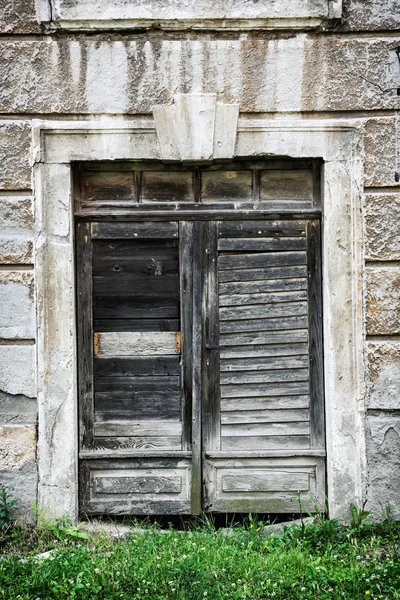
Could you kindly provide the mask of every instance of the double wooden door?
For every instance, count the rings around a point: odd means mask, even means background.
[[[80,443],[80,505],[83,514],[197,514],[201,511],[278,513],[298,511],[295,499],[300,493],[304,507],[313,510],[313,502],[323,503],[325,488],[324,411],[322,370],[321,293],[319,220],[254,220],[143,222],[77,222],[77,259]]]

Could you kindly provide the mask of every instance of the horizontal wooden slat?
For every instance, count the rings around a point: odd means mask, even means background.
[[[142,475],[133,476],[107,476],[95,477],[93,481],[94,492],[102,494],[149,494],[180,493],[182,488],[182,479],[180,476]]]
[[[274,238],[223,238],[218,240],[218,250],[222,252],[232,251],[233,252],[249,252],[254,251],[258,252],[267,251],[289,251],[302,250],[306,248],[306,238],[300,237],[299,238],[279,237]],[[247,256],[249,255],[242,254],[239,256]]]
[[[219,271],[232,270],[239,270],[248,272],[249,269],[264,269],[271,266],[293,266],[306,264],[306,252],[300,252],[290,251],[282,252],[258,253],[247,254],[243,253],[226,255],[220,255],[218,259],[218,265]],[[259,280],[266,278],[265,275],[260,273],[250,273],[253,280],[257,278],[254,277],[255,274]],[[219,273],[219,281],[232,281],[232,279],[227,279],[227,274]],[[240,273],[241,277],[239,281],[244,280],[248,280],[245,273]]]
[[[307,273],[305,266],[293,266],[295,267],[271,268],[270,278],[262,280],[250,282],[241,282],[219,283],[219,291],[220,295],[229,294],[246,294],[263,293],[273,291],[285,291],[293,289],[307,289],[307,281],[306,277]]]
[[[174,332],[179,331],[180,325],[179,319],[95,319],[93,327],[96,332],[112,332],[149,331],[153,332],[160,331],[167,332],[169,331]]]
[[[179,290],[179,279],[178,275],[162,276],[121,277],[117,279],[113,277],[101,276],[95,276],[93,279],[93,292],[95,296],[120,297],[133,297],[157,298],[161,297],[178,298]]]
[[[115,377],[140,376],[146,377],[157,376],[167,376],[180,375],[180,364],[178,356],[164,355],[166,356],[149,356],[124,358],[118,357],[105,358],[96,356],[94,360],[94,372],[96,377],[112,376]]]
[[[171,332],[108,332],[104,333],[95,333],[95,354],[99,356],[122,356],[167,355],[179,354],[180,350],[180,334]]]
[[[95,297],[93,304],[94,319],[138,319],[143,317],[145,319],[157,318],[162,319],[177,319],[179,316],[179,300],[177,297],[167,298],[147,298],[142,296],[133,299],[121,297],[106,298],[100,297]]]
[[[308,308],[307,302],[286,302],[288,303],[259,305],[246,305],[235,308],[228,308],[222,307],[219,312],[221,320],[241,320],[283,316],[282,317],[301,315],[307,314]]]
[[[294,435],[290,436],[284,435],[273,435],[271,436],[266,435],[262,436],[250,436],[242,438],[235,436],[221,438],[221,449],[239,451],[240,449],[255,450],[259,450],[282,449],[287,450],[291,448],[305,449],[310,447],[310,437],[306,435]]]
[[[237,222],[222,221],[218,223],[218,237],[243,238],[277,236],[305,236],[305,221],[263,221],[235,221]]]
[[[304,381],[308,381],[309,377],[309,373],[308,369],[287,369],[286,371],[278,370],[249,371],[237,372],[222,372],[220,378],[221,386],[232,384],[265,383],[273,382]]]
[[[114,257],[97,259],[93,263],[93,272],[94,276],[106,276],[116,285],[124,279],[134,277],[134,278],[143,277],[149,279],[155,276],[161,276],[165,277],[178,275],[179,269],[178,259],[173,259],[169,260],[166,258],[147,257],[134,259],[129,257]]]
[[[307,346],[303,345],[297,345],[283,344],[278,346],[270,345],[258,345],[254,343],[252,345],[227,347],[220,350],[220,358],[223,359],[255,358],[259,357],[278,356],[282,356],[301,355],[307,353]],[[282,339],[276,341],[284,341],[286,340]]]
[[[141,396],[144,392],[156,395],[156,396],[176,392],[180,389],[180,378],[176,376],[130,377],[120,377],[107,376],[103,377],[96,377],[95,382],[95,392],[106,392],[112,394],[116,393],[121,395],[120,398],[133,398],[137,395]]]
[[[309,359],[308,355],[295,355],[287,357],[287,356],[237,359],[220,359],[220,368],[221,372],[252,371],[262,371],[272,369],[279,369],[283,370],[290,369],[308,368],[309,364]]]
[[[174,420],[179,421],[181,413],[181,398],[178,390],[174,393],[157,389],[153,391],[129,393],[108,392],[100,392],[95,394],[95,422],[115,420],[134,420],[138,421],[147,420]]]
[[[285,354],[279,350],[279,346],[288,346],[288,355],[307,353],[307,348],[308,334],[307,330],[285,330],[281,331],[261,332],[233,333],[225,333],[220,335],[221,345],[226,346],[270,345],[277,346],[276,353],[280,355]],[[268,356],[274,355],[274,349],[270,348]],[[227,348],[223,348],[223,352]]]
[[[155,451],[159,450],[168,451],[166,450],[179,451],[182,447],[182,436],[177,436],[163,435],[160,437],[153,436],[149,437],[137,436],[134,437],[130,436],[118,437],[113,435],[110,437],[100,437],[95,440],[95,449],[97,447],[103,451],[118,451],[135,450],[144,452],[147,450]]]
[[[295,329],[301,329],[305,330],[299,335],[305,342],[308,338],[307,330],[308,326],[308,316],[306,315],[292,317],[263,319],[238,320],[224,321],[220,322],[220,332],[224,334],[243,332],[259,332],[284,330],[288,330],[291,332]],[[272,337],[281,335],[279,333],[275,334],[271,333]]]
[[[295,421],[293,422],[273,422],[262,423],[264,422],[221,425],[221,437],[238,437],[242,438],[255,436],[272,435],[286,435],[289,437],[292,435],[309,435],[309,421]]]
[[[202,202],[217,202],[223,200],[228,201],[245,202],[253,199],[253,190],[252,188],[253,176],[252,171],[250,170],[206,171],[201,173],[201,198]]]
[[[178,256],[178,240],[158,240],[122,239],[112,239],[108,240],[95,240],[93,246],[93,258],[95,265],[102,261],[119,259],[128,261],[151,260],[166,260],[170,261],[177,260]]]
[[[163,222],[141,223],[119,223],[99,222],[97,223],[92,223],[92,237],[99,239],[127,238],[134,239],[162,239],[178,237],[178,222]]]
[[[261,470],[249,469],[238,473],[236,469],[230,474],[224,474],[222,477],[222,492],[252,493],[269,492],[286,492],[309,491],[309,479],[310,475],[308,473],[290,472],[283,472],[268,470]]]
[[[144,202],[151,201],[166,201],[183,202],[194,201],[193,171],[142,171],[141,192],[141,197]]]
[[[150,438],[168,436],[180,436],[182,433],[182,425],[180,422],[158,421],[134,421],[130,422],[124,421],[109,421],[94,424],[95,437],[108,437],[112,436],[121,437],[141,437],[145,436]]]
[[[94,173],[88,172],[80,174],[80,186],[82,202],[96,202],[111,201],[119,203],[122,201],[128,201],[132,202],[134,199],[134,172],[104,172]]]
[[[309,386],[308,382],[277,382],[279,383],[247,384],[246,386],[234,384],[221,386],[221,398],[237,398],[242,397],[247,398],[254,397],[271,396],[304,395],[309,393]]]
[[[242,410],[222,412],[221,415],[221,424],[228,425],[250,423],[275,423],[284,422],[309,421],[309,409],[285,409],[281,410],[265,409],[263,410]]]
[[[277,252],[263,253],[220,255],[218,259],[219,277],[219,282],[230,281],[242,281],[270,279],[270,268],[277,267],[287,267],[307,265],[307,253],[304,251],[287,251],[285,252]],[[233,273],[230,271],[239,271]]]
[[[190,459],[192,455],[191,451],[173,450],[129,449],[107,450],[97,449],[85,450],[81,450],[79,453],[79,458],[85,460],[96,460],[109,459],[113,460],[128,459],[138,459],[142,461],[146,459],[162,458],[167,459],[171,458],[186,459]]]
[[[248,398],[244,397],[224,399],[221,400],[221,412],[232,411],[252,411],[263,410],[271,411],[279,409],[303,409],[308,408],[310,403],[308,395],[292,395],[294,396],[262,397],[252,397]]]
[[[239,294],[219,295],[219,306],[234,306],[238,305],[243,306],[265,304],[273,304],[289,302],[307,301],[307,293],[302,282],[297,285],[303,285],[303,289],[296,289],[289,291],[285,291],[265,293]],[[296,279],[291,281],[296,282]]]

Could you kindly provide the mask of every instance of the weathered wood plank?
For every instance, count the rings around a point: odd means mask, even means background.
[[[286,409],[280,410],[267,408],[262,410],[248,410],[244,409],[235,411],[222,412],[221,417],[221,423],[224,425],[229,425],[251,423],[275,423],[284,422],[309,421],[309,409]]]
[[[285,291],[265,293],[239,294],[219,295],[219,302],[220,306],[234,306],[238,305],[243,306],[263,304],[275,304],[289,302],[293,302],[306,301],[308,296],[305,289]]]
[[[150,438],[167,436],[181,436],[182,432],[182,422],[158,421],[160,420],[152,421],[112,421],[96,423],[94,425],[95,437],[146,437]]]
[[[221,334],[221,344],[225,347],[220,351],[224,352],[231,349],[226,346],[240,346],[267,345],[271,345],[268,356],[274,355],[275,351],[272,346],[276,346],[276,354],[285,354],[280,351],[280,347],[287,346],[288,355],[307,353],[308,349],[307,343],[308,339],[308,334],[307,330],[285,330],[281,331],[261,332],[227,333]]]
[[[245,398],[247,397],[223,399],[221,401],[221,412],[232,411],[248,411],[267,410],[271,411],[281,409],[289,410],[290,409],[305,409],[309,407],[309,395],[292,395],[294,396],[262,397],[255,397]]]
[[[252,172],[249,168],[248,170],[205,171],[201,172],[201,202],[215,202],[227,200],[227,201],[244,202],[252,200],[253,195],[252,186]]]
[[[161,331],[168,331],[175,332],[179,331],[180,325],[179,319],[147,319],[95,319],[93,327],[94,331],[99,332],[113,332],[148,331],[152,332]]]
[[[308,369],[309,365],[309,359],[307,353],[306,355],[280,356],[257,358],[233,359],[221,359],[220,364],[220,368],[221,372],[250,371],[262,371],[272,369],[279,369],[283,370],[292,369]]]
[[[134,172],[104,172],[96,173],[90,172],[80,173],[79,182],[82,202],[97,202],[110,201],[118,203],[122,201],[134,201]]]
[[[94,319],[137,319],[142,317],[145,319],[157,318],[162,319],[175,319],[179,318],[179,298],[154,298],[138,297],[133,299],[116,297],[110,298],[96,297],[93,303]]]
[[[247,423],[223,425],[221,427],[221,437],[238,437],[242,439],[237,443],[240,444],[244,437],[263,436],[285,435],[289,437],[292,435],[309,435],[310,431],[309,421],[295,421],[293,422],[267,422]],[[287,444],[290,445],[289,439]],[[96,423],[94,427],[98,427]]]
[[[299,334],[299,341],[308,341],[308,315],[301,315],[303,316],[273,318],[267,319],[221,321],[220,324],[220,330],[221,334],[245,332],[261,332],[277,330],[289,330],[291,331],[300,329],[304,332],[293,332],[293,335]],[[274,338],[274,335],[279,337],[280,334],[271,333],[272,339]]]
[[[180,295],[181,299],[180,306],[181,334],[181,396],[182,400],[181,405],[183,427],[182,442],[183,448],[189,450],[192,444],[192,371],[193,367],[192,352],[192,338],[193,334],[192,330],[193,318],[193,252],[192,248],[193,240],[193,223],[181,221],[179,224],[179,249],[180,267]]]
[[[223,238],[218,240],[218,248],[220,252],[250,252],[254,251],[259,252],[266,251],[289,251],[302,250],[306,248],[306,239],[302,237],[273,237],[269,238]],[[250,255],[241,255],[245,257]]]
[[[144,298],[163,298],[167,297],[172,298],[178,298],[179,288],[179,280],[178,275],[172,275],[166,276],[163,275],[151,277],[147,276],[125,277],[94,276],[93,281],[93,292],[95,296],[117,297],[122,298],[127,296],[132,298],[139,297]]]
[[[177,259],[158,258],[150,255],[140,258],[131,258],[131,256],[102,258],[96,260],[93,265],[93,274],[98,277],[102,276],[107,277],[117,285],[123,279],[131,277],[143,277],[149,280],[154,276],[162,276],[165,278],[169,276],[178,276],[179,266]]]
[[[170,450],[177,451],[182,449],[182,436],[171,436],[163,435],[159,437],[154,436],[150,437],[136,436],[134,437],[130,436],[118,437],[113,435],[110,437],[104,437],[96,438],[94,442],[94,447],[102,451],[106,450],[113,451],[118,451],[135,450],[144,452],[148,450],[153,451],[161,450],[165,451]]]
[[[227,385],[221,386],[221,398],[238,398],[242,397],[247,398],[253,397],[272,396],[304,395],[309,393],[309,383],[305,381],[299,382],[284,382],[260,384],[234,385]]]
[[[172,391],[169,389],[165,390],[155,389],[153,385],[149,390],[130,391],[97,392],[95,395],[95,418],[96,422],[112,420],[175,420],[179,421],[181,418],[181,401],[179,390]]]
[[[285,251],[285,253],[283,247],[281,252],[260,253],[256,253],[247,254],[243,253],[224,255],[220,255],[219,260],[219,271],[239,270],[258,269],[264,269],[271,266],[294,266],[306,264],[306,252]],[[231,274],[219,274],[220,281],[236,281],[228,278]],[[250,273],[255,280],[254,275],[258,275],[256,279],[263,279],[264,275],[260,276],[260,273]],[[243,279],[238,280],[247,280],[244,272]]]
[[[311,170],[280,170],[282,169],[272,170],[262,170],[260,176],[260,200],[289,200],[293,202],[295,200],[309,200],[310,206],[312,206],[313,190],[313,179]]]
[[[78,383],[80,434],[80,445],[84,448],[90,448],[93,444],[93,332],[92,297],[92,244],[90,223],[77,223],[76,227],[77,261],[77,297],[78,357]]]
[[[147,239],[109,239],[107,240],[94,240],[94,266],[103,261],[120,259],[121,260],[138,261],[147,259],[175,261],[178,260],[178,239],[171,240]]]
[[[310,437],[306,435],[271,435],[273,436],[264,435],[262,436],[255,436],[239,437],[235,436],[231,437],[221,437],[221,450],[233,450],[237,451],[241,449],[254,450],[288,449],[289,448],[306,449],[310,447]]]
[[[137,356],[160,355],[172,355],[180,353],[180,336],[179,332],[106,332],[102,333],[95,333],[94,352],[96,356]]]
[[[258,345],[254,343],[251,345],[226,347],[220,350],[220,359],[234,359],[245,358],[247,359],[261,357],[280,356],[303,355],[308,349],[301,348],[300,345],[281,344],[281,346],[265,345]],[[277,341],[284,342],[285,340],[281,339]],[[222,343],[225,340],[221,340]]]
[[[235,221],[237,222],[222,221],[218,223],[219,238],[254,238],[274,236],[281,237],[305,236],[306,230],[306,221],[277,220],[264,220],[262,221]]]
[[[128,358],[115,357],[105,358],[96,356],[94,360],[94,370],[96,377],[112,376],[115,377],[139,376],[143,377],[162,376],[164,375],[169,376],[180,375],[180,362],[178,356],[165,355],[161,356],[126,357]]]
[[[159,201],[178,202],[187,202],[194,201],[193,171],[143,171],[141,183],[141,197],[144,202],[155,202]]]
[[[232,308],[228,308],[224,307],[220,308],[220,316],[221,320],[241,320],[274,317],[287,317],[307,314],[308,310],[308,302],[286,302],[288,303],[257,305],[248,305]]]
[[[137,393],[143,394],[144,392],[156,395],[156,396],[169,393],[172,394],[179,391],[180,385],[180,376],[127,377],[120,377],[106,376],[104,377],[97,377],[95,383],[95,388],[96,392],[106,392],[115,397],[116,394],[124,398],[135,397]]]
[[[249,294],[262,293],[274,291],[282,291],[307,289],[307,274],[305,266],[294,266],[296,267],[276,268],[271,268],[270,279],[251,282],[236,282],[219,284],[219,292],[221,296],[227,294]]]
[[[309,381],[309,371],[307,367],[306,369],[296,369],[283,371],[281,370],[246,371],[240,372],[222,372],[220,375],[221,386],[232,384],[264,383],[275,382],[302,381]]]
[[[261,282],[262,283],[281,278],[285,279],[284,275],[288,274],[287,269],[298,267],[304,267],[306,260],[306,253],[304,255],[303,265],[299,259],[299,264],[295,264],[291,267],[290,265],[283,268],[279,267],[261,267],[220,270],[219,273],[219,280],[220,284],[225,283]],[[264,255],[269,258],[274,255],[272,253]]]
[[[232,471],[232,474],[223,474],[221,483],[223,492],[249,493],[272,492],[291,492],[295,494],[299,491],[308,491],[310,487],[309,477],[309,473],[289,472],[275,472],[271,470],[262,470],[248,469],[250,470],[237,472],[238,470]]]
[[[92,224],[92,237],[96,239],[165,239],[178,237],[178,222],[172,222],[131,223],[128,222],[121,223],[99,222]]]
[[[93,484],[93,492],[101,494],[147,494],[180,493],[182,489],[182,477],[175,475],[167,475],[163,476],[151,474],[153,475],[119,476],[106,476],[94,477]]]

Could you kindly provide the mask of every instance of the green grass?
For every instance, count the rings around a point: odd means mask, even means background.
[[[207,522],[189,531],[161,530],[154,526],[136,531],[127,539],[116,542],[109,537],[97,535],[84,540],[45,529],[39,531],[13,530],[3,542],[0,564],[0,599],[47,600],[56,599],[113,600],[166,599],[204,600],[235,599],[316,600],[346,598],[350,600],[378,598],[388,600],[400,599],[400,526],[389,521],[375,526],[360,521],[351,528],[340,527],[336,521],[325,521],[320,518],[315,524],[287,528],[282,536],[265,536],[263,524],[250,520],[249,524],[224,531],[215,529]],[[49,558],[38,560],[34,555],[48,548],[55,548]]]

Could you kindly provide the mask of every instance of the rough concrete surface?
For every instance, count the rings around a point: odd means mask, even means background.
[[[371,260],[400,260],[400,230],[395,224],[400,222],[400,187],[398,194],[390,194],[382,193],[366,194],[365,201],[365,258]]]
[[[400,333],[400,266],[389,266],[368,267],[366,269],[367,309],[367,333],[371,335],[395,335]]]
[[[386,118],[371,119],[366,122],[365,127],[365,185],[373,187],[376,186],[400,186],[400,182],[396,180],[396,173],[399,169],[399,162],[397,146],[397,138],[399,134],[399,123],[397,117],[390,117]]]
[[[40,32],[40,25],[39,25],[36,13],[36,4],[35,0],[1,0],[0,5],[0,33],[6,34],[17,33],[35,33]]]
[[[29,124],[25,122],[10,122],[2,121],[0,124],[0,162],[1,166],[0,175],[0,189],[12,190],[27,189],[31,189],[31,172],[29,164],[30,160],[31,129]],[[0,97],[2,93],[0,83]],[[23,81],[19,83],[23,87]],[[1,53],[1,44],[0,46],[0,55]],[[2,67],[0,65],[0,73]]]
[[[368,490],[368,503],[367,508],[374,511],[375,518],[382,519],[385,515],[385,508],[389,505],[393,508],[393,518],[400,519],[400,417],[396,416],[369,416],[367,430],[367,452],[369,485]]]
[[[37,466],[35,458],[30,458],[17,469],[8,469],[3,467],[0,461],[0,486],[4,486],[7,490],[14,498],[18,499],[18,503],[13,508],[14,515],[26,522],[34,522],[34,513],[32,509],[33,504],[37,502]]]
[[[0,44],[0,112],[12,113],[150,113],[153,105],[169,103],[174,93],[216,93],[219,102],[239,102],[242,112],[260,111],[343,110],[396,109],[398,100],[395,89],[384,94],[382,90],[394,85],[389,76],[389,51],[393,44],[393,38],[365,39],[327,37],[302,34],[270,40],[138,40],[125,36],[122,40],[106,35],[103,40],[84,38],[39,41],[8,41]]]
[[[357,30],[361,31],[366,30],[378,30],[385,31],[393,29],[400,29],[400,3],[396,0],[343,0],[343,9],[342,18],[340,24],[341,29]]]
[[[34,280],[32,272],[14,271],[0,271],[0,338],[5,339],[34,339],[36,336],[36,325],[34,295]]]
[[[0,391],[0,425],[11,424],[35,424],[37,421],[37,401],[38,400],[21,395],[11,395]]]
[[[36,397],[36,357],[34,345],[14,345],[0,345],[0,390],[6,393],[14,395],[24,395],[32,398]]]
[[[367,405],[369,409],[388,410],[400,410],[400,342],[389,340],[391,341],[369,341],[367,345],[368,367],[368,386]]]
[[[28,264],[33,262],[33,209],[31,197],[8,196],[4,197],[0,197],[0,264]]]

